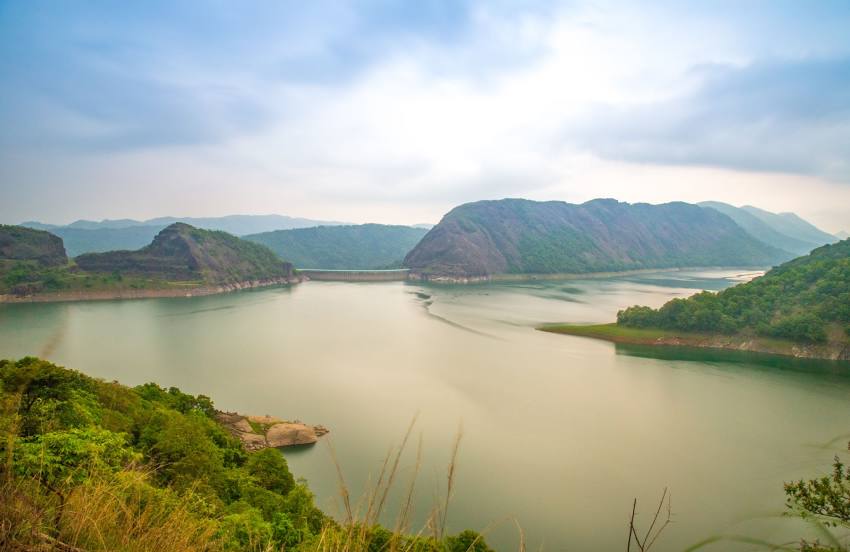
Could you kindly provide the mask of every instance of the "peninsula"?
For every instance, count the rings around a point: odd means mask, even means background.
[[[616,323],[599,325],[546,324],[537,328],[543,331],[603,339],[614,342],[666,346],[688,346],[751,351],[807,358],[850,360],[850,239],[835,244],[822,246],[809,254],[783,264],[769,271],[763,276],[717,293],[705,291],[686,299],[673,299],[658,309],[642,306],[634,306],[619,311]]]

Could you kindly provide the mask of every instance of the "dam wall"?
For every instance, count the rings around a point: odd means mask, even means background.
[[[408,279],[409,269],[371,270],[320,269],[299,269],[298,273],[310,280],[327,281],[403,281]]]

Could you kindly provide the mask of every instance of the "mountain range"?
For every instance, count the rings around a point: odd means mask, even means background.
[[[48,231],[62,238],[69,256],[74,257],[83,253],[138,249],[148,244],[161,230],[170,225],[179,222],[203,229],[224,231],[237,236],[271,231],[275,230],[312,227],[320,225],[331,226],[345,223],[307,219],[274,214],[272,215],[232,215],[220,217],[159,217],[142,221],[130,219],[106,219],[101,221],[79,220],[67,225],[55,225],[32,221],[21,223],[21,226]]]

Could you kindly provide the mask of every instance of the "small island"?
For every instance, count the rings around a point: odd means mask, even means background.
[[[673,299],[658,309],[642,306],[633,306],[618,312],[616,323],[596,325],[543,324],[537,328],[543,331],[603,339],[619,343],[650,345],[699,347],[749,351],[816,359],[850,360],[850,239],[815,249],[810,254],[785,263],[769,271],[763,276],[717,293],[703,292],[686,299]]]

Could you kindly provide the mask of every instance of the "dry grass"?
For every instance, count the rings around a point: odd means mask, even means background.
[[[409,441],[416,422],[415,416],[409,426],[400,445],[388,451],[374,484],[369,485],[361,498],[352,507],[349,490],[332,444],[328,441],[329,449],[339,477],[339,492],[345,509],[346,521],[341,525],[327,524],[311,550],[318,552],[363,552],[376,549],[382,552],[417,552],[421,550],[435,551],[444,549],[449,507],[454,489],[462,432],[460,427],[455,438],[446,472],[445,493],[436,499],[424,525],[415,532],[410,529],[416,485],[422,462],[422,437],[419,438],[412,473],[406,487],[391,535],[384,541],[375,531],[399,474],[401,459]],[[467,550],[472,551],[478,543],[493,527],[488,527],[470,545]],[[520,552],[525,552],[525,537],[518,523],[514,519],[520,534]]]
[[[156,550],[160,552],[184,552],[216,549],[215,524],[194,514],[193,494],[178,496],[170,491],[155,488],[148,483],[149,475],[139,471],[121,471],[113,478],[92,480],[69,490],[63,504],[37,481],[22,478],[6,479],[0,490],[0,550],[81,550],[102,551],[121,550],[131,552]],[[55,514],[60,506],[62,514],[57,527]]]

